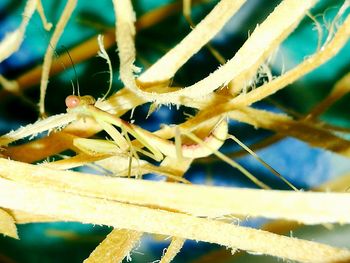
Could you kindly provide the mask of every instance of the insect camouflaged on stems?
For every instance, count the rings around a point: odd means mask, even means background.
[[[112,126],[114,125],[122,129],[122,133],[126,134],[127,133],[131,134],[142,145],[133,144],[135,150],[152,158],[157,161],[161,161],[163,159],[163,155],[176,158],[180,155],[178,152],[174,143],[166,139],[157,136],[148,131],[141,128],[136,125],[127,122],[107,112],[100,109],[93,105],[94,99],[90,96],[79,97],[74,95],[71,95],[66,98],[67,112],[70,113],[77,114],[78,116],[89,116],[96,120],[101,127],[110,135],[115,142],[122,150],[126,150],[129,145],[123,135]],[[225,120],[221,120],[204,140],[211,148],[218,149],[223,144],[226,139],[227,133],[227,124]],[[181,146],[182,154],[185,158],[197,158],[205,156],[213,153],[208,148],[195,144],[184,144]],[[141,149],[144,146],[151,151],[147,152]]]

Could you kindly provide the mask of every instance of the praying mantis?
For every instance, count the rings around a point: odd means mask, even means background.
[[[195,143],[178,145],[176,138],[174,142],[155,135],[150,132],[139,127],[96,107],[94,98],[90,96],[81,96],[71,95],[66,98],[67,113],[53,116],[35,123],[11,132],[0,137],[0,145],[3,146],[22,138],[64,126],[74,121],[81,119],[91,118],[109,135],[112,140],[99,140],[98,143],[95,139],[75,138],[72,143],[78,150],[86,154],[93,155],[128,155],[130,152],[132,157],[137,160],[139,159],[138,154],[142,154],[158,162],[162,161],[165,157],[176,158],[197,158],[206,156],[212,153],[212,149],[219,149],[226,139],[228,129],[226,120],[220,120],[204,139],[206,147]],[[129,134],[135,138],[132,143],[130,139]],[[118,127],[122,132],[115,128]]]
[[[177,158],[181,155],[186,158],[199,158],[207,155],[211,153],[208,148],[219,149],[226,139],[228,129],[226,120],[221,120],[215,127],[213,131],[204,139],[208,146],[206,149],[197,144],[183,144],[180,148],[181,154],[176,148],[176,144],[168,140],[163,139],[142,128],[127,122],[104,111],[98,108],[93,105],[94,101],[92,97],[90,96],[79,97],[74,95],[71,95],[66,98],[67,111],[70,113],[76,114],[81,117],[93,117],[103,129],[110,135],[114,142],[117,150],[124,151],[130,147],[128,140],[128,136],[124,136],[112,125],[119,127],[125,135],[128,133],[136,138],[138,142],[149,150],[149,151],[142,150],[142,148],[135,146],[131,147],[137,151],[157,161],[161,161],[165,155],[173,158]]]
[[[150,132],[120,118],[97,107],[94,98],[90,96],[81,96],[71,95],[66,98],[67,113],[53,116],[4,135],[0,139],[0,147],[22,138],[35,135],[37,133],[66,125],[74,121],[81,119],[91,118],[110,136],[112,140],[100,140],[80,138],[74,138],[73,145],[80,151],[89,155],[102,155],[102,157],[114,155],[125,156],[129,156],[131,160],[135,160],[139,162],[139,154],[146,156],[158,162],[162,161],[167,157],[174,159],[194,159],[203,157],[214,154],[233,167],[237,168],[251,180],[259,186],[266,189],[270,188],[259,180],[248,171],[237,163],[227,157],[218,150],[226,140],[232,137],[228,133],[228,125],[225,118],[221,118],[207,134],[202,140],[192,132],[184,131],[176,132],[176,125],[169,128],[175,130],[175,142],[160,137]],[[190,144],[181,142],[180,132],[193,141]],[[162,175],[172,177],[172,175],[163,171]],[[293,188],[291,184],[278,174],[285,182]],[[128,134],[134,137],[135,141],[131,141]],[[175,178],[180,181],[187,182],[186,180]],[[130,173],[131,162],[128,169]],[[160,172],[156,167],[154,171]],[[117,126],[121,132],[116,128]]]

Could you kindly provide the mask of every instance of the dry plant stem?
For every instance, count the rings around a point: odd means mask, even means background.
[[[218,33],[225,24],[240,8],[245,2],[245,0],[234,1],[230,0],[221,0],[207,16],[195,27],[191,33],[187,35],[184,39],[148,69],[138,80],[142,82],[155,82],[160,81],[160,82],[168,80],[173,77],[179,68],[191,57],[196,53]],[[184,2],[184,8],[186,5]]]
[[[191,2],[193,1],[189,0],[182,0],[183,4],[183,9],[182,11],[185,18],[189,23],[192,27],[193,23],[191,17]]]
[[[172,240],[163,257],[161,258],[160,263],[166,263],[171,262],[178,253],[179,253],[185,242],[185,239],[176,237],[174,238],[172,238]]]
[[[133,247],[133,244],[137,242],[141,237],[142,233],[134,231],[128,230],[118,230],[114,229],[106,238],[94,251],[89,258],[90,262],[118,262],[126,256],[122,256],[130,252]],[[178,242],[181,239],[175,238],[176,245],[174,248],[174,245],[170,248],[168,250],[172,257],[173,258],[181,248],[182,245]],[[120,251],[120,244],[116,244],[115,239],[124,241],[121,247],[122,253],[114,253],[121,256],[116,259],[113,253],[114,249]],[[165,166],[169,164],[163,161],[161,165],[165,168],[170,168]],[[168,259],[171,256],[167,256]],[[187,170],[188,167],[184,168]],[[176,251],[175,247],[178,249]]]
[[[182,177],[184,172],[189,168],[190,162],[184,162],[180,163],[175,160],[170,160],[167,156],[163,161],[160,168],[164,168],[167,169],[176,167],[177,168],[177,172],[175,175],[178,177]],[[173,246],[171,245],[169,249],[168,249],[166,254],[168,254],[166,257],[167,259],[175,257],[175,256],[182,246],[179,242],[180,238],[173,238],[172,242],[171,242],[172,245],[173,242],[175,243]],[[109,243],[113,242],[111,241],[107,240],[111,238],[109,234],[103,242],[102,244],[98,245],[102,247],[104,242]],[[110,167],[106,167],[102,165],[104,167],[108,169],[110,169]],[[108,255],[110,257],[112,256],[109,252]],[[101,250],[98,246],[96,249]],[[114,167],[117,168],[117,165]],[[115,162],[111,163],[115,164]],[[130,249],[133,247],[129,247]]]
[[[208,252],[205,254],[196,259],[192,260],[191,263],[210,263],[214,262],[218,263],[231,262],[229,261],[234,262],[234,258],[237,254],[241,254],[241,252],[235,253],[233,256],[229,250],[223,248],[219,248],[219,249],[212,251]]]
[[[233,79],[243,77],[249,79],[250,77],[269,55],[293,30],[310,7],[314,4],[315,0],[302,1],[288,0],[284,0],[254,32],[233,58],[224,65],[204,79],[188,87],[174,92],[166,93],[150,93],[140,89],[137,85],[134,79],[133,73],[135,69],[133,64],[135,59],[135,50],[133,37],[135,33],[133,26],[133,12],[131,4],[129,0],[125,0],[114,4],[117,18],[116,29],[117,27],[117,41],[120,59],[120,76],[127,88],[128,88],[141,97],[148,101],[155,101],[160,104],[162,103],[169,104],[167,103],[181,104],[184,97],[191,98],[199,98],[209,94],[221,86],[225,85]],[[161,70],[156,72],[158,77],[164,74]],[[139,77],[139,81],[143,79],[146,73]],[[154,81],[156,77],[152,76],[150,80]],[[174,63],[167,62],[168,67]]]
[[[326,130],[303,121],[296,121],[287,116],[288,115],[269,113],[271,112],[250,108],[243,108],[239,110],[229,112],[229,118],[252,125],[257,128],[262,128],[275,131],[282,135],[291,136],[306,142],[312,146],[326,149],[350,158],[350,141],[349,141],[337,136]]]
[[[350,72],[344,76],[337,82],[328,96],[314,107],[311,111],[306,117],[300,116],[301,120],[306,120],[306,126],[311,125],[310,120],[316,120],[318,116],[322,115],[323,113],[337,101],[349,92],[350,88]],[[256,150],[264,148],[272,144],[277,142],[286,136],[281,134],[277,134],[268,138],[249,146],[251,150]],[[233,158],[242,156],[246,154],[246,150],[241,150],[227,155],[228,157]],[[203,162],[205,163],[219,160],[215,157],[210,157],[202,158],[197,162]],[[327,128],[328,126],[321,123],[314,122],[322,127]],[[301,138],[305,137],[303,133],[299,133],[300,135],[296,138]],[[297,132],[300,130],[297,128],[291,128]],[[291,120],[287,117],[283,117],[287,120]],[[333,129],[339,127],[329,127],[329,128]],[[283,121],[286,125],[290,125],[288,123]],[[275,127],[279,127],[281,125],[275,125]],[[282,121],[283,115],[280,116]],[[288,132],[288,135],[292,135],[292,134]],[[271,118],[273,116],[270,112]],[[277,115],[274,116],[278,118]],[[278,132],[278,130],[274,129],[275,130]],[[291,126],[294,127],[294,125]]]
[[[47,168],[8,160],[0,159],[0,173],[1,177],[27,184],[40,186],[50,190],[64,191],[82,195],[87,195],[99,198],[142,205],[161,207],[165,209],[176,210],[196,215],[214,217],[230,214],[258,217],[275,218],[294,220],[308,224],[329,223],[335,222],[350,223],[350,209],[347,205],[350,200],[350,195],[343,193],[321,193],[247,189],[201,186],[148,181],[105,177],[68,171],[61,171]],[[240,196],[234,200],[232,196]]]
[[[350,258],[350,251],[333,247],[309,241],[295,239],[245,227],[241,227],[217,221],[159,210],[125,204],[116,202],[55,191],[39,187],[34,187],[6,180],[0,178],[0,205],[7,208],[17,209],[32,213],[43,214],[54,217],[86,223],[109,225],[113,227],[173,236],[214,243],[229,247],[260,253],[303,262],[331,262],[345,260]]]
[[[49,23],[46,18],[42,4],[41,0],[38,0],[37,5],[37,10],[40,16],[42,22],[45,29],[45,30],[50,31],[50,30],[52,27],[52,23]]]
[[[34,214],[21,211],[17,210],[12,210],[6,209],[9,214],[13,217],[17,225],[18,224],[38,223],[43,222],[56,222],[61,220],[50,217],[42,215]]]
[[[277,220],[264,225],[263,229],[270,232],[281,234],[285,233],[300,226],[301,225],[297,223],[292,221]],[[317,190],[328,191],[346,191],[350,183],[350,174],[345,174],[345,175],[330,181],[321,186],[317,188]],[[30,214],[20,211],[12,210],[10,213],[15,219],[17,223],[21,224],[26,223],[40,222],[44,222],[59,221],[54,219],[38,215]],[[223,255],[226,259],[233,256],[229,251],[225,250],[219,250],[209,254],[209,255],[202,258],[197,261],[195,261],[196,263],[213,262],[214,259],[218,261],[218,257],[222,258]],[[236,253],[236,255],[240,253]]]
[[[343,24],[339,28],[337,32],[331,41],[327,45],[322,47],[321,50],[301,63],[296,67],[288,71],[283,75],[260,87],[252,91],[247,94],[242,94],[233,99],[230,103],[232,109],[245,106],[248,106],[269,96],[281,89],[292,83],[300,78],[318,67],[336,55],[340,50],[347,42],[349,38],[350,34],[350,15],[348,15]]]
[[[46,51],[44,58],[42,74],[41,76],[40,95],[39,107],[40,115],[43,116],[45,115],[45,107],[44,103],[50,70],[52,62],[53,54],[60,37],[63,32],[66,25],[71,15],[74,10],[78,0],[67,0],[67,3],[61,15],[56,27],[50,40],[50,43]]]
[[[191,7],[192,1],[190,0],[183,0],[183,15],[189,24],[192,29],[194,29],[196,26],[191,17]],[[208,44],[207,42],[206,47],[210,52],[212,55],[221,65],[225,63],[226,61],[226,60],[209,42]]]
[[[175,174],[182,178],[187,170],[189,169],[193,161],[193,159],[186,159],[182,158],[181,160],[177,159],[173,159],[168,157],[166,157],[161,164],[161,166],[167,168],[174,169],[178,172]],[[186,240],[186,239],[181,238],[177,237],[172,237],[171,243],[170,244],[163,255],[160,261],[160,263],[162,263],[171,262],[180,251],[184,244]],[[167,178],[167,182],[172,182],[172,180]]]
[[[332,192],[349,192],[350,182],[350,173],[347,173],[343,175],[336,178],[317,187],[315,190],[319,191]]]
[[[107,235],[106,239],[100,243],[97,247],[83,263],[114,263],[121,262],[127,256],[130,251],[139,240],[143,234],[141,232],[129,230],[121,229],[114,229],[111,233]]]
[[[350,174],[348,173],[347,173],[329,181],[317,187],[312,189],[313,191],[330,192],[348,192],[350,184]],[[279,220],[275,220],[263,225],[262,229],[271,232],[279,234],[282,234],[287,233],[300,227],[304,225],[294,221]]]
[[[0,62],[1,62],[17,51],[20,47],[22,43],[24,36],[26,28],[31,18],[37,7],[38,1],[39,0],[28,0],[26,4],[25,9],[23,13],[23,18],[22,22],[17,30],[14,31],[6,34],[5,38],[0,42]]]
[[[101,130],[100,129],[97,124],[89,119],[85,119],[86,123],[82,120],[71,124],[63,131],[59,132],[52,132],[46,137],[17,146],[11,146],[5,149],[3,153],[11,159],[20,161],[30,163],[41,160],[47,157],[52,155],[57,154],[67,149],[71,149],[73,146],[73,140],[76,136],[83,137],[87,137],[91,136]],[[84,126],[86,128],[84,131]],[[56,143],[51,143],[54,141]],[[80,128],[73,128],[78,127]]]
[[[347,189],[350,185],[350,174],[348,173],[347,173],[329,181],[317,187],[312,189],[313,191],[330,192],[347,192],[348,189]],[[275,221],[271,221],[266,224],[265,223],[262,229],[271,232],[281,234],[286,233],[291,230],[293,230],[303,225],[294,221],[278,220]]]
[[[182,124],[182,128],[186,129],[194,126],[198,123],[205,121],[224,113],[243,107],[248,106],[269,96],[280,90],[321,65],[337,54],[341,48],[345,45],[349,38],[350,34],[350,17],[349,15],[340,27],[332,40],[318,52],[303,62],[293,69],[287,72],[281,76],[262,86],[246,94],[242,94],[232,99],[230,102],[217,105],[215,112],[209,107],[206,111],[205,109],[200,112],[193,118]]]
[[[182,6],[183,6],[182,0],[177,0],[177,1],[173,3],[167,4],[158,8],[154,9],[138,18],[135,25],[137,30],[153,26],[165,18],[177,13],[182,10]],[[194,0],[192,5],[196,5],[202,3],[207,1],[205,0]]]
[[[59,128],[66,125],[75,120],[76,120],[76,115],[74,114],[58,114],[60,115],[55,115],[48,118],[44,120],[37,121],[36,123],[32,124],[30,124],[17,130],[13,131],[10,132],[0,137],[0,146],[8,145],[10,143],[28,136],[33,136],[37,134],[45,131],[49,131],[52,129]]]
[[[348,188],[350,185],[350,174],[345,174],[341,176],[331,180],[317,187],[312,189],[313,191],[332,192],[347,192]],[[304,225],[294,221],[279,220],[275,220],[267,223],[263,225],[261,229],[278,234],[282,234],[289,233]],[[222,252],[217,252],[227,257],[231,256],[228,252],[224,250],[219,250]],[[236,253],[235,256],[240,255],[240,253]],[[196,263],[205,262],[200,261],[196,262]]]
[[[337,101],[345,95],[350,92],[350,73],[348,73],[338,81],[334,87],[329,95],[320,103],[315,106],[311,111],[306,118],[307,120],[314,119],[315,119],[328,109],[331,105]]]
[[[1,234],[17,239],[19,239],[15,222],[14,218],[8,213],[4,210],[0,208],[0,234]]]
[[[350,73],[348,73],[337,82],[333,88],[331,92],[326,98],[316,105],[306,117],[301,117],[301,121],[302,120],[306,119],[308,123],[310,120],[314,120],[321,115],[330,107],[336,102],[350,91]],[[268,146],[284,138],[285,136],[281,134],[278,134],[250,146],[249,147],[253,150],[257,150]],[[243,150],[235,152],[231,154],[227,154],[228,157],[233,158],[239,157],[247,153]],[[207,157],[199,160],[199,162],[217,161],[219,159],[211,157]],[[322,127],[329,128],[328,126],[321,123],[314,123],[321,125]],[[297,138],[305,137],[303,133],[300,134]],[[300,130],[297,128],[292,128],[297,132]],[[330,128],[334,129],[339,127],[329,127]],[[312,125],[310,123],[305,125]],[[289,132],[288,135],[292,135]]]
[[[0,75],[0,83],[3,89],[8,91],[8,92],[20,95],[20,89],[17,82],[15,81],[6,79],[3,75]]]
[[[153,93],[151,93],[142,91],[138,88],[134,77],[133,72],[135,68],[133,64],[135,59],[135,53],[134,38],[135,30],[133,24],[134,20],[133,19],[134,15],[130,1],[126,0],[114,4],[117,20],[116,31],[117,41],[119,52],[121,64],[120,70],[120,74],[121,78],[126,86],[134,93],[140,94],[140,92],[142,93],[140,97],[144,97],[145,94],[149,96]],[[211,17],[211,21],[213,19],[212,14],[218,15],[214,10],[228,10],[215,8],[207,17]],[[225,3],[230,3],[236,5],[237,2],[223,0],[218,4]],[[221,19],[226,17],[222,16],[212,25],[221,25],[217,22]],[[199,25],[193,32],[202,32],[197,30],[196,29],[198,28],[202,30],[204,28]],[[231,9],[234,11],[238,10],[239,5]],[[151,82],[156,81],[149,78],[151,77],[147,77],[147,80]],[[146,72],[139,77],[141,78],[148,74],[146,70]],[[161,76],[162,72],[158,72],[157,77]],[[174,58],[179,58],[175,54],[171,56]],[[186,63],[180,59],[179,63]],[[213,27],[210,34],[215,31]],[[175,69],[175,71],[182,65],[180,65]],[[192,54],[187,54],[189,58]],[[175,62],[174,61],[170,65],[169,63],[167,67]],[[178,51],[182,49],[177,48]],[[150,99],[144,98],[145,100]],[[219,30],[220,28],[215,29]],[[195,46],[191,46],[192,48]],[[157,101],[161,103],[163,102]]]

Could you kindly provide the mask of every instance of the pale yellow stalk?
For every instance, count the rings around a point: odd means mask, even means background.
[[[141,82],[160,82],[168,80],[173,77],[180,67],[190,58],[196,53],[217,34],[226,23],[240,8],[247,0],[240,0],[236,1],[228,0],[221,0],[207,16],[202,20],[196,26],[182,41],[169,51],[154,64],[144,73],[137,79]],[[188,5],[183,5],[186,6],[188,9]],[[117,15],[117,20],[119,19]]]
[[[171,242],[165,253],[162,257],[160,261],[160,263],[166,263],[171,262],[178,253],[179,253],[185,242],[185,239],[176,237],[172,238]]]
[[[113,227],[158,234],[168,235],[214,243],[233,248],[270,255],[282,258],[304,262],[320,262],[324,263],[350,260],[350,251],[314,242],[273,234],[268,232],[221,222],[162,210],[119,203],[113,201],[61,192],[41,187],[36,187],[11,181],[0,179],[0,206],[13,209],[18,209],[23,211],[87,223],[108,225]]]
[[[331,41],[324,46],[316,53],[305,60],[297,66],[271,81],[258,88],[252,91],[247,94],[242,94],[233,99],[230,103],[234,109],[236,107],[248,106],[269,96],[282,89],[318,67],[326,62],[337,54],[340,50],[347,42],[350,36],[350,15],[348,15],[344,22],[338,29]]]
[[[0,234],[11,237],[17,239],[19,239],[17,231],[17,227],[16,227],[14,218],[8,213],[4,210],[0,208]]]
[[[350,157],[350,141],[342,138],[321,127],[318,127],[303,121],[297,121],[284,114],[277,114],[262,110],[259,110],[247,107],[239,110],[229,112],[228,116],[233,119],[252,125],[257,128],[262,128],[272,130],[284,135],[295,137],[306,142],[312,146],[326,149],[345,156]]]
[[[0,62],[1,62],[17,51],[20,47],[23,41],[26,28],[31,18],[37,7],[38,1],[39,0],[28,0],[25,7],[23,14],[23,18],[22,22],[18,28],[14,31],[6,34],[5,38],[0,42]]]
[[[45,116],[45,98],[49,75],[53,57],[55,50],[57,44],[71,15],[74,10],[78,0],[68,0],[54,31],[44,57],[44,61],[43,63],[41,79],[40,88],[40,92],[39,111],[41,116]]]
[[[135,70],[134,64],[135,56],[134,36],[135,32],[133,19],[134,15],[130,0],[124,0],[114,4],[117,19],[116,28],[117,43],[119,52],[120,62],[120,76],[126,87],[145,100],[158,102],[158,104],[169,103],[182,104],[183,98],[199,98],[204,97],[220,87],[225,85],[235,78],[243,78],[248,80],[255,74],[256,70],[270,54],[294,29],[303,17],[309,8],[311,8],[316,1],[312,0],[303,1],[299,0],[284,0],[254,32],[232,59],[224,65],[204,79],[190,86],[180,90],[169,93],[150,93],[145,91],[138,87],[133,74]],[[170,68],[172,64],[168,61],[162,68]],[[162,72],[160,68],[156,76],[162,76]],[[152,81],[157,80],[156,77],[151,76]],[[138,81],[142,81],[141,77]]]
[[[315,119],[324,112],[334,103],[344,96],[345,95],[350,92],[350,72],[349,72],[338,81],[331,91],[328,96],[313,108],[306,118],[307,120],[314,119]]]
[[[119,229],[114,229],[106,238],[105,240],[100,243],[87,259],[84,260],[84,263],[113,263],[122,262],[124,259],[139,240],[143,234],[141,232],[129,230]]]
[[[68,124],[77,119],[76,114],[58,114],[43,120],[40,120],[33,124],[30,124],[26,126],[10,132],[0,137],[0,146],[8,145],[8,144],[17,140],[22,139],[28,136],[32,136],[34,137],[38,134],[45,131],[49,131],[55,129],[61,128]]]
[[[38,0],[37,5],[37,10],[40,16],[42,22],[45,29],[45,30],[50,31],[52,27],[52,23],[48,22],[46,17],[44,11],[41,0]]]
[[[347,205],[350,201],[350,194],[342,193],[324,193],[264,190],[217,187],[204,186],[158,182],[120,178],[103,177],[99,176],[68,171],[60,171],[43,167],[8,160],[0,159],[0,175],[5,178],[32,185],[44,187],[49,190],[65,191],[81,195],[142,205],[161,207],[165,209],[180,211],[200,216],[215,217],[232,214],[246,216],[293,220],[308,224],[331,223],[350,223],[350,209]]]

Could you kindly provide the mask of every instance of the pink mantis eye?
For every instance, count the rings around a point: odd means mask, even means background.
[[[71,109],[77,107],[80,103],[80,98],[78,96],[72,95],[68,95],[70,96],[67,96],[65,100],[65,105],[66,103],[67,108]]]

